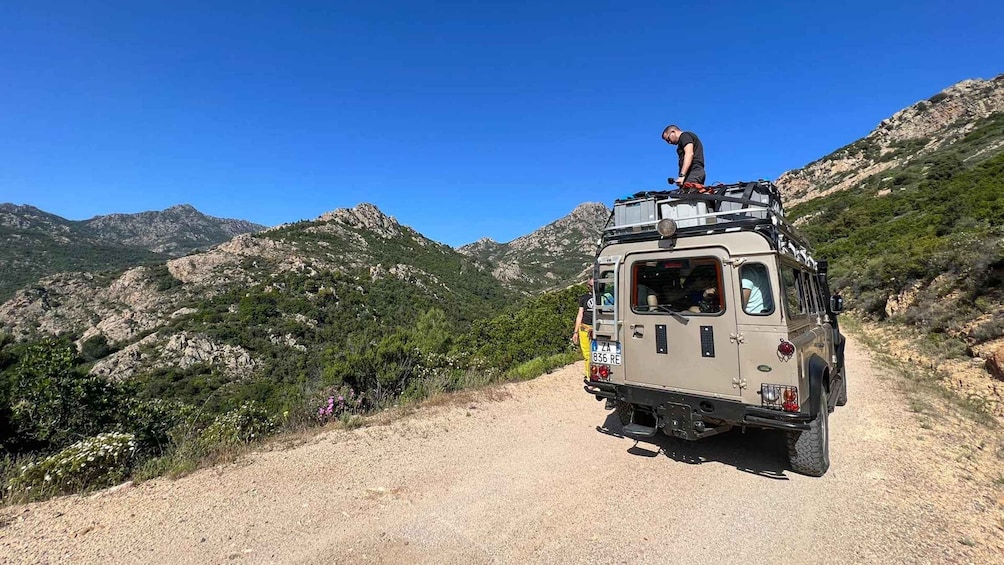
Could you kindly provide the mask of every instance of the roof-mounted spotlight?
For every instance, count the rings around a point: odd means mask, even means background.
[[[659,234],[664,237],[672,237],[677,232],[677,224],[673,219],[663,218],[657,224],[656,229]]]

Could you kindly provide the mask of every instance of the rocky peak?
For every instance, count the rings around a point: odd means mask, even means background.
[[[510,248],[523,252],[527,252],[540,249],[546,249],[552,252],[574,250],[590,253],[594,251],[601,230],[611,211],[603,203],[589,202],[579,205],[568,215],[529,234],[516,239],[508,244]]]
[[[504,245],[488,237],[482,237],[475,242],[467,244],[457,248],[457,251],[464,254],[472,257],[481,258],[489,257],[498,252]]]
[[[368,230],[385,238],[394,237],[401,235],[401,226],[394,217],[387,216],[374,205],[370,203],[361,203],[355,207],[339,209],[326,213],[319,217],[319,221],[326,222],[335,222],[346,226]]]
[[[483,238],[474,243],[463,246],[457,250],[490,265],[494,277],[504,282],[521,288],[537,290],[571,283],[591,264],[601,230],[609,217],[610,211],[603,203],[581,203],[567,215],[535,231],[504,244],[498,243],[488,238]]]
[[[779,177],[776,182],[788,206],[848,188],[874,174],[901,165],[907,160],[954,142],[971,131],[977,121],[1004,110],[1004,74],[990,80],[975,79],[963,81],[945,89],[926,100],[920,101],[881,121],[869,135],[833,153],[802,168],[786,172]],[[989,152],[1000,148],[998,144],[985,149]]]
[[[71,231],[71,222],[60,217],[43,211],[30,205],[16,205],[12,203],[1,203],[0,208],[0,226],[22,230],[40,230],[63,233]]]

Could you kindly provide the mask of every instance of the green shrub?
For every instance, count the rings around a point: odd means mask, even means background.
[[[278,428],[278,422],[263,408],[253,401],[244,403],[239,407],[216,417],[213,421],[201,434],[199,440],[200,446],[207,452],[216,449],[244,445],[263,438]]]
[[[152,399],[143,399],[133,398],[128,401],[119,425],[135,438],[138,457],[161,456],[170,449],[174,441],[172,433],[194,413],[194,407],[179,402],[156,398]]]
[[[113,350],[109,345],[106,337],[102,334],[98,334],[88,339],[82,343],[80,350],[80,354],[85,362],[92,362],[103,358],[110,354]]]
[[[170,272],[166,264],[160,264],[149,268],[148,275],[149,279],[155,283],[158,291],[163,292],[184,284],[182,281],[174,277]]]
[[[64,340],[47,339],[29,346],[12,371],[12,387],[10,395],[11,419],[18,442],[24,450],[49,450],[62,448],[79,438],[95,434],[115,421],[120,397],[119,390],[103,378],[81,374],[75,367],[75,347]]]
[[[974,344],[978,344],[996,339],[1004,335],[1004,317],[997,317],[984,322],[973,329],[968,337]]]
[[[134,435],[125,433],[111,432],[102,434],[79,441],[53,455],[38,461],[30,461],[21,466],[18,473],[10,478],[6,486],[8,497],[32,500],[58,494],[109,486],[127,478],[134,460],[136,445]]]
[[[578,306],[577,299],[586,289],[581,285],[531,298],[525,305],[490,319],[475,323],[470,333],[461,339],[461,348],[487,360],[489,365],[506,371],[515,366],[538,357],[566,352],[569,348],[568,339],[571,335]]]

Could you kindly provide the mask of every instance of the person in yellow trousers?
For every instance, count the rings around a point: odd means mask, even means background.
[[[591,276],[587,282],[588,292],[580,297],[578,301],[579,306],[575,322],[574,331],[571,339],[573,343],[579,344],[585,361],[585,375],[588,380],[590,376],[591,338],[593,319],[594,299],[593,292],[594,280]]]

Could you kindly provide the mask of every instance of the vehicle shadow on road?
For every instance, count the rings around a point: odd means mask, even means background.
[[[639,457],[656,457],[661,454],[677,462],[695,465],[707,463],[720,463],[734,467],[740,471],[776,480],[789,480],[787,474],[787,450],[783,433],[750,428],[744,432],[740,429],[734,429],[728,432],[696,441],[689,441],[657,433],[654,437],[643,440],[635,440],[624,435],[616,414],[610,413],[602,426],[596,426],[596,431],[634,443],[626,452]]]

